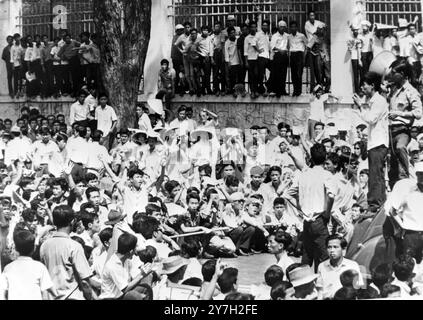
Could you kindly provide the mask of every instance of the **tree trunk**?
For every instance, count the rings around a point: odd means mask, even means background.
[[[109,96],[110,103],[116,111],[120,122],[120,127],[133,127],[135,118],[135,110],[138,94],[140,84],[143,73],[145,60],[147,53],[150,36],[151,18],[151,0],[94,0],[94,20],[100,40],[100,47],[102,62],[102,79],[107,92]]]

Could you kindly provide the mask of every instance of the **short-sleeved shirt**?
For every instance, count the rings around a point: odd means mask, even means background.
[[[74,300],[84,300],[82,292],[78,289],[74,290],[78,287],[78,283],[77,279],[86,279],[90,277],[92,273],[84,253],[83,247],[77,242],[71,239],[67,233],[56,232],[53,237],[45,241],[41,247],[40,252],[41,261],[47,268],[54,284],[56,290],[56,294],[53,298],[57,300],[63,300],[67,298]]]
[[[323,299],[332,298],[338,290],[342,288],[342,285],[340,281],[340,276],[344,271],[351,270],[358,272],[358,285],[360,286],[364,284],[361,272],[358,264],[354,261],[344,258],[339,266],[335,267],[331,265],[329,259],[321,263],[318,268],[318,276],[316,284],[316,287],[322,288],[323,294]]]
[[[8,300],[42,300],[42,292],[48,290],[54,286],[47,269],[43,264],[28,257],[20,256],[18,259],[6,266],[0,277],[0,292],[8,291]]]
[[[123,295],[123,291],[128,285],[131,280],[130,273],[131,267],[131,263],[129,259],[123,264],[116,254],[113,254],[109,260],[105,264],[102,275],[102,279],[101,292],[100,299],[118,299]]]
[[[98,126],[97,124],[97,129],[102,131],[103,132],[103,136],[105,137],[109,134],[113,124],[113,122],[118,120],[117,116],[115,111],[111,106],[107,105],[103,108],[100,106],[97,107],[95,111],[95,120],[97,120]]]

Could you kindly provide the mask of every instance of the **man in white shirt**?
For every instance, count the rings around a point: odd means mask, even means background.
[[[336,190],[333,181],[332,174],[323,168],[326,158],[326,150],[324,146],[320,144],[316,144],[310,150],[312,161],[315,164],[313,168],[304,170],[299,176],[298,179],[294,179],[292,185],[288,191],[288,196],[298,196],[298,203],[301,210],[300,214],[304,220],[303,234],[304,250],[302,259],[302,263],[312,265],[314,261],[316,269],[318,264],[325,260],[328,255],[326,249],[325,240],[329,235],[327,226],[333,206]]]
[[[338,235],[333,235],[327,238],[326,243],[329,259],[321,263],[318,267],[318,276],[316,284],[320,299],[332,299],[337,291],[342,288],[340,277],[343,271],[352,270],[359,274],[352,285],[357,289],[364,285],[362,275],[358,264],[354,261],[344,258],[343,252],[347,247],[347,241]]]
[[[90,120],[91,119],[90,112],[88,104],[85,102],[87,95],[85,91],[81,90],[79,93],[77,101],[71,105],[70,109],[70,113],[69,122],[71,126],[75,123],[77,123],[80,125],[88,127],[88,120]]]
[[[241,61],[237,45],[237,41],[235,28],[229,27],[227,30],[228,34],[228,38],[225,43],[224,51],[225,55],[225,60],[229,73],[228,77],[229,79],[229,83],[227,87],[230,94],[235,94],[235,85],[242,82],[241,75]]]
[[[127,293],[134,289],[140,282],[151,270],[151,263],[144,266],[138,276],[134,278],[131,277],[131,260],[135,251],[137,243],[137,238],[131,234],[125,233],[119,237],[117,250],[105,264],[102,276],[101,292],[100,299],[118,299],[123,297]]]
[[[367,144],[369,164],[369,192],[367,197],[370,211],[375,213],[378,212],[381,206],[386,201],[385,174],[385,162],[388,151],[389,143],[389,122],[388,118],[389,110],[389,105],[386,99],[378,93],[380,89],[381,80],[380,76],[374,73],[368,73],[364,76],[362,90],[367,97],[368,105],[363,105],[359,96],[357,95],[354,96],[354,102],[359,109],[358,114],[368,127],[368,144]]]
[[[316,83],[321,85],[321,78],[322,76],[320,68],[319,55],[315,55],[312,53],[312,49],[315,44],[315,35],[319,28],[325,28],[326,24],[320,21],[315,19],[315,12],[311,11],[309,13],[309,20],[306,21],[305,26],[305,34],[307,38],[308,42],[307,49],[307,64],[310,68],[310,88],[311,90],[315,87]]]
[[[270,45],[271,51],[273,55],[272,69],[270,83],[271,81],[271,91],[270,96],[274,96],[279,97],[283,95],[287,95],[286,88],[286,82],[287,70],[289,63],[289,57],[288,53],[289,47],[288,42],[289,37],[287,33],[286,34],[287,25],[285,21],[281,20],[278,24],[278,31],[272,37]]]
[[[73,164],[72,173],[72,177],[77,180],[83,178],[85,173],[83,168],[87,165],[88,157],[91,152],[89,145],[85,138],[87,134],[87,128],[80,126],[77,128],[78,136],[74,139],[68,141],[67,148],[68,154],[68,158]]]
[[[286,279],[286,274],[287,276],[286,269],[295,262],[288,256],[287,249],[291,246],[292,238],[289,234],[282,230],[278,230],[274,235],[269,236],[268,240],[268,244],[269,252],[270,253],[275,255],[277,261],[277,265],[281,267],[284,273],[284,279]]]
[[[259,31],[257,32],[258,42],[258,47],[259,51],[258,64],[259,71],[258,76],[258,92],[264,96],[267,96],[267,91],[265,87],[265,83],[266,70],[269,66],[270,56],[270,40],[271,36],[270,29],[270,20],[264,20],[260,23],[261,19],[261,15],[259,18],[259,25],[258,23]]]
[[[417,179],[417,185],[415,180],[409,179],[400,180],[394,187],[385,205],[386,215],[390,217],[392,223],[400,229],[399,237],[394,234],[394,239],[396,243],[396,256],[399,257],[400,255],[411,251],[413,256],[420,254],[423,243],[423,215],[420,214],[423,201],[423,162],[419,162],[415,164],[415,168]]]
[[[58,145],[53,141],[51,139],[51,131],[46,127],[41,128],[41,134],[42,140],[35,141],[32,147],[32,151],[33,161],[35,168],[47,169],[52,159],[55,154],[60,152]]]
[[[361,52],[363,44],[363,40],[359,35],[359,26],[355,25],[351,26],[352,33],[352,37],[347,41],[348,49],[350,51],[352,67],[353,75],[354,92],[357,93],[360,91],[360,68],[362,67]]]
[[[258,45],[259,40],[257,36],[257,24],[254,20],[249,23],[250,34],[244,39],[244,55],[246,58],[246,67],[248,70],[248,76],[251,94],[251,98],[254,99],[258,97],[258,84],[259,86],[258,79],[259,74],[258,67],[258,59],[260,51]]]
[[[97,122],[97,129],[103,132],[103,137],[101,143],[104,146],[109,150],[111,146],[112,140],[112,136],[116,127],[118,118],[114,110],[111,106],[107,105],[108,101],[108,98],[106,94],[99,94],[99,105],[95,111],[95,119]]]
[[[17,33],[13,36],[15,43],[11,48],[10,55],[11,61],[9,62],[13,64],[13,73],[14,85],[13,85],[15,97],[22,94],[22,83],[23,75],[22,77],[23,65],[22,67],[23,61],[23,54],[24,50],[21,45],[21,35]]]
[[[308,42],[306,36],[298,31],[298,23],[295,21],[290,21],[290,27],[291,33],[289,36],[289,42],[290,62],[291,72],[294,89],[293,96],[300,96],[302,92],[302,80],[303,72],[305,61],[306,47]]]
[[[210,34],[210,30],[208,26],[201,26],[201,35],[199,38],[198,46],[198,50],[200,57],[200,64],[203,75],[202,77],[202,94],[210,94],[211,92],[210,84],[211,76],[211,59],[213,52],[213,45],[212,40]]]
[[[87,163],[86,168],[88,172],[92,172],[95,174],[99,175],[99,173],[104,167],[104,162],[108,164],[112,163],[112,159],[107,150],[104,146],[100,145],[100,140],[102,137],[102,132],[98,130],[93,133],[92,138],[92,142],[87,145],[90,151],[88,155]]]

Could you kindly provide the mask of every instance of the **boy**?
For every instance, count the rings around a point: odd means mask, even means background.
[[[31,257],[34,251],[35,237],[30,231],[24,230],[16,233],[14,237],[15,248],[20,255],[17,260],[6,266],[0,278],[0,300],[48,300],[48,292],[54,293],[53,283],[46,267],[41,263],[32,259]]]

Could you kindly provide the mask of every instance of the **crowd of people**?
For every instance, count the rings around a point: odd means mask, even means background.
[[[227,27],[218,21],[212,26],[203,26],[199,29],[193,28],[189,21],[176,25],[171,54],[173,68],[169,68],[169,60],[163,60],[159,76],[167,80],[161,81],[164,85],[159,88],[169,100],[176,94],[184,95],[186,93],[199,96],[206,94],[244,96],[248,93],[245,86],[247,73],[249,91],[252,98],[272,96],[280,97],[288,95],[287,82],[287,74],[290,67],[293,89],[292,96],[301,96],[303,88],[303,71],[307,65],[310,69],[310,91],[318,84],[323,86],[328,93],[330,89],[330,77],[329,44],[326,24],[316,19],[314,12],[310,12],[304,28],[305,34],[300,32],[301,26],[295,21],[291,21],[288,26],[287,21],[279,20],[277,26],[272,26],[269,20],[263,19],[263,15],[258,11],[257,21],[247,21],[240,26],[236,26],[236,17],[230,14],[227,18]]]
[[[132,128],[117,128],[117,115],[106,94],[86,89],[80,91],[68,115],[41,115],[37,109],[24,108],[15,124],[9,119],[0,120],[1,133],[1,258],[0,297],[4,299],[207,299],[360,299],[420,295],[423,221],[418,214],[423,198],[423,133],[412,123],[423,116],[420,93],[409,83],[414,70],[406,60],[400,59],[393,63],[386,78],[370,72],[363,76],[361,89],[365,97],[354,95],[355,111],[363,121],[354,131],[348,131],[339,124],[325,122],[322,102],[329,97],[321,86],[316,86],[308,126],[301,129],[279,122],[277,136],[273,137],[267,127],[254,126],[244,131],[237,128],[221,128],[218,115],[204,108],[195,116],[192,108],[180,106],[173,117],[160,98],[136,105],[137,118]],[[396,259],[369,270],[344,256],[357,245],[357,236],[370,222],[384,209],[387,217],[385,237],[393,239],[396,245]],[[238,270],[223,263],[220,258],[233,259],[261,253],[275,254],[275,265],[263,268],[265,284],[237,288]]]
[[[79,35],[79,41],[73,39],[71,35],[65,30],[61,30],[60,35],[51,39],[46,35],[28,35],[24,37],[17,33],[7,37],[7,46],[3,49],[2,58],[6,66],[6,71],[9,96],[14,99],[25,97],[32,99],[39,97],[44,98],[66,96],[75,97],[83,85],[102,90],[102,86],[100,70],[100,54],[98,36],[85,31]]]
[[[351,38],[347,40],[348,49],[351,55],[351,59],[353,74],[353,83],[355,92],[359,93],[361,80],[368,71],[374,58],[384,51],[390,51],[396,58],[406,59],[413,67],[413,73],[411,81],[416,87],[420,85],[421,81],[423,52],[423,33],[418,33],[417,30],[418,15],[411,23],[403,18],[398,19],[398,26],[380,24],[371,22],[364,19],[360,25],[356,24],[351,25]]]
[[[47,36],[21,41],[19,34],[10,39],[10,56],[2,55],[13,64],[11,95],[19,95],[22,88],[22,74],[34,74],[40,83],[52,85],[42,94],[69,94],[77,98],[67,114],[42,115],[37,109],[24,107],[18,120],[0,119],[0,248],[1,258],[0,299],[17,300],[55,299],[60,300],[298,300],[406,298],[423,295],[423,220],[419,215],[423,194],[423,131],[415,123],[422,118],[422,101],[415,82],[418,65],[401,54],[384,77],[370,71],[359,76],[359,89],[354,96],[354,111],[363,122],[353,130],[325,119],[324,102],[335,97],[329,93],[331,79],[325,73],[328,56],[324,38],[325,25],[310,13],[305,35],[298,32],[298,25],[291,20],[289,35],[285,21],[279,21],[277,32],[271,35],[268,21],[260,19],[238,28],[230,16],[226,30],[217,22],[211,36],[208,27],[201,28],[201,36],[188,22],[178,27],[172,52],[172,62],[177,71],[164,59],[160,73],[160,92],[156,98],[134,106],[136,118],[133,124],[118,127],[117,113],[99,84],[96,37],[83,32],[79,43],[66,33],[50,48]],[[252,98],[266,94],[280,96],[286,94],[285,82],[288,65],[293,73],[294,95],[300,95],[304,60],[309,61],[314,79],[308,123],[302,129],[284,122],[277,124],[277,135],[273,136],[269,128],[257,124],[246,130],[222,127],[218,115],[206,109],[178,106],[174,113],[163,105],[163,99],[169,101],[175,93],[245,94],[244,80],[247,71]],[[345,257],[360,246],[360,237],[380,214],[387,215],[383,231],[387,246],[395,243],[395,258],[371,268]],[[275,255],[275,264],[263,267],[263,284],[238,285],[238,269],[229,266],[231,260],[266,253]],[[359,50],[360,65],[368,65],[372,58]],[[270,68],[270,79],[265,82],[266,68]],[[56,70],[50,79],[49,66]],[[209,86],[213,70],[213,91]]]

